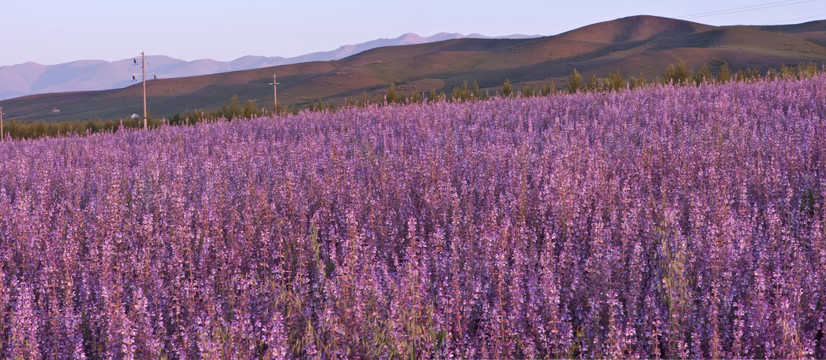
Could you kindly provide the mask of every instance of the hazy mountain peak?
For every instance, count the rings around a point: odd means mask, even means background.
[[[425,39],[424,38],[414,33],[407,33],[398,37],[397,40],[399,40],[402,42],[417,42],[422,41]]]
[[[136,65],[133,58],[110,62],[99,60],[81,60],[55,65],[43,65],[32,62],[9,66],[0,66],[0,100],[35,94],[75,91],[104,90],[123,87],[133,84],[132,75],[140,73],[140,59]],[[228,62],[205,59],[190,61],[181,60],[164,55],[147,55],[147,73],[160,78],[171,78],[203,75],[268,67],[304,62],[338,60],[369,50],[380,47],[421,44],[469,37],[474,38],[491,38],[478,34],[465,36],[458,33],[441,32],[430,36],[423,36],[413,33],[406,33],[391,39],[382,38],[358,44],[345,45],[331,51],[318,52],[290,58],[247,55]],[[521,38],[537,36],[512,35],[501,38]]]

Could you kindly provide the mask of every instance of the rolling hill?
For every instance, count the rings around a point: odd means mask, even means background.
[[[130,58],[111,62],[100,60],[82,60],[54,65],[43,65],[31,62],[8,66],[0,66],[0,100],[37,94],[76,91],[105,90],[121,88],[134,84],[130,76],[141,71],[140,66]],[[418,44],[468,37],[475,38],[487,38],[479,34],[464,35],[456,33],[440,33],[426,38],[410,32],[396,38],[388,39],[379,39],[352,45],[345,45],[330,51],[317,52],[289,58],[280,57],[246,56],[230,61],[218,61],[210,59],[187,61],[161,55],[147,56],[147,72],[163,79],[213,74],[224,72],[238,71],[304,62],[338,60],[368,50],[379,47]],[[539,36],[510,35],[501,38],[530,38]]]
[[[348,98],[360,97],[365,93],[376,98],[393,82],[399,92],[442,90],[447,92],[464,81],[477,81],[482,90],[497,91],[506,77],[518,88],[528,85],[541,86],[552,82],[558,87],[563,87],[568,76],[575,67],[584,77],[603,76],[617,70],[627,75],[641,74],[650,79],[660,75],[668,64],[684,61],[691,69],[709,63],[713,71],[727,62],[734,70],[746,68],[764,69],[805,62],[826,63],[826,21],[780,26],[712,26],[686,21],[650,16],[634,16],[591,25],[554,36],[526,39],[483,39],[465,38],[415,45],[380,47],[338,60],[309,62],[203,76],[148,81],[147,89],[150,114],[159,117],[194,109],[218,108],[236,94],[242,100],[254,99],[259,107],[272,108],[272,75],[277,72],[279,83],[278,94],[280,103],[300,107],[319,100],[341,104]],[[141,111],[140,85],[115,90],[37,95],[1,101],[7,117],[53,121],[95,118],[121,118]]]

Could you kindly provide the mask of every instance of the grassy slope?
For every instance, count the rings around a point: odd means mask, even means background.
[[[260,69],[187,78],[154,80],[147,83],[150,114],[164,116],[193,109],[213,109],[219,107],[235,94],[242,100],[254,99],[259,107],[272,107],[272,89],[269,85],[274,71],[278,74],[280,103],[301,106],[318,99],[341,104],[345,98],[359,98],[366,92],[375,99],[394,81],[400,92],[439,90],[448,91],[466,80],[477,81],[484,90],[497,91],[506,77],[518,88],[527,84],[543,85],[553,81],[558,88],[564,85],[567,76],[575,67],[586,79],[593,75],[604,76],[616,70],[626,74],[641,74],[650,79],[661,74],[667,65],[681,60],[694,69],[707,62],[719,66],[724,60],[735,69],[750,67],[762,69],[805,62],[826,62],[826,21],[784,26],[743,26],[717,27],[677,20],[648,16],[638,16],[591,25],[555,36],[516,40],[494,39],[462,39],[418,45],[378,48],[337,61],[304,63]],[[118,118],[142,112],[140,97],[140,84],[128,88],[106,91],[38,95],[2,101],[7,116],[23,119],[43,119],[53,121],[94,118]],[[61,109],[60,113],[52,113],[53,108]]]

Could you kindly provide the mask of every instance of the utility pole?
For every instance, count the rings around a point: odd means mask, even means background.
[[[147,129],[147,116],[146,93],[146,86],[145,63],[145,53],[143,52],[141,53],[142,59],[142,72],[143,94],[143,102],[144,124],[144,129]]]
[[[142,72],[141,73],[142,77],[143,101],[144,127],[145,130],[147,127],[147,112],[146,89],[146,68],[145,53],[141,51],[141,68]],[[136,79],[136,74],[133,73],[132,76],[133,81],[137,80]],[[136,66],[138,60],[133,59]],[[155,76],[156,80],[157,78],[156,74]]]
[[[277,114],[277,86],[276,75],[274,72],[273,77],[273,81],[271,84],[273,85],[274,99],[274,114]]]

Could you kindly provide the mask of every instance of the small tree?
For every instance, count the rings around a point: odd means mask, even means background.
[[[470,98],[472,93],[468,84],[467,80],[464,80],[462,87],[453,87],[453,92],[452,99],[460,101],[468,101]]]
[[[395,102],[396,102],[397,98],[396,89],[394,83],[390,83],[390,84],[386,93],[386,100],[387,104],[391,104]]]
[[[797,66],[797,75],[799,79],[806,78],[811,78],[818,74],[818,68],[817,64],[810,62],[806,63],[799,63]]]
[[[680,60],[677,64],[669,64],[666,69],[664,76],[664,80],[667,84],[669,83],[683,85],[687,83],[688,79],[692,77],[684,61]]]
[[[228,105],[225,105],[222,110],[222,116],[229,120],[236,118],[239,118],[242,114],[242,110],[238,96],[234,95],[231,99]]]
[[[739,71],[738,72],[738,73],[742,73],[742,80],[748,81],[753,80],[758,80],[760,76],[760,72],[755,69],[750,68],[746,68],[746,69]]]
[[[431,89],[431,90],[428,95],[427,100],[428,103],[433,103],[438,102],[438,95],[435,90],[436,89]]]
[[[611,90],[618,92],[625,88],[626,86],[625,80],[621,73],[617,69],[617,71],[609,75],[607,82],[607,87]]]
[[[244,103],[242,111],[244,119],[245,118],[251,118],[259,114],[259,111],[256,106],[254,101],[252,100],[248,100]]]
[[[728,64],[727,63],[723,63],[717,76],[717,80],[721,83],[725,83],[731,80],[732,75],[731,70]]]
[[[534,92],[530,85],[526,85],[526,86],[522,91],[522,97],[526,98],[535,96],[534,95]]]
[[[422,95],[421,93],[417,91],[413,91],[409,98],[411,103],[421,103],[423,99]]]
[[[637,77],[631,76],[630,76],[628,80],[628,86],[629,90],[633,90],[639,87],[640,87],[636,78]]]
[[[503,84],[502,89],[502,94],[506,97],[510,97],[513,92],[513,91],[511,83],[509,79],[506,79]]]
[[[580,90],[582,86],[582,78],[579,72],[575,68],[571,74],[568,79],[568,84],[567,89],[569,93],[573,94]]]
[[[471,94],[474,98],[479,99],[484,99],[485,97],[483,93],[482,95],[478,82],[474,80],[471,86]]]
[[[586,82],[585,86],[585,90],[589,92],[595,92],[600,90],[601,85],[599,80],[594,73],[592,75],[591,79]]]
[[[555,90],[553,83],[554,82],[551,82],[543,87],[541,92],[542,96],[547,96],[553,93]]]
[[[783,79],[790,78],[794,74],[792,70],[788,67],[785,64],[781,63],[778,76]]]
[[[647,81],[644,77],[642,73],[640,73],[636,78],[632,76],[630,79],[633,84],[629,84],[629,87],[632,89],[645,87],[646,86],[648,82]]]
[[[361,98],[359,102],[359,106],[364,107],[366,107],[369,103],[369,97],[367,91],[363,92]]]
[[[709,82],[712,78],[712,76],[709,67],[707,63],[704,63],[700,69],[695,75],[695,85],[699,85],[703,82]]]

